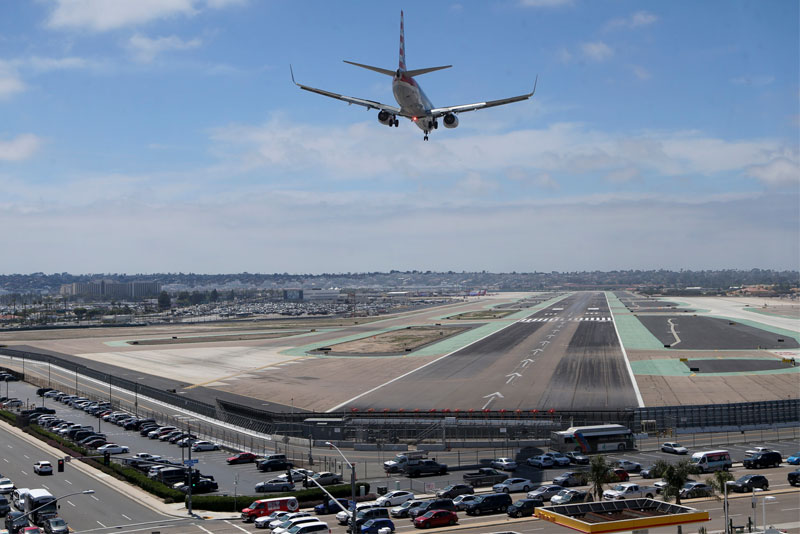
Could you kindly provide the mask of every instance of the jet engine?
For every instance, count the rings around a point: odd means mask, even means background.
[[[382,124],[389,126],[389,127],[394,126],[398,126],[398,122],[395,116],[384,110],[381,110],[378,114],[378,121]]]
[[[457,116],[451,113],[447,114],[443,117],[443,122],[445,127],[450,129],[458,127],[459,122]]]

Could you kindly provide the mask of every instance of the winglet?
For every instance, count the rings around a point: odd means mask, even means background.
[[[537,73],[535,80],[534,87],[531,93],[531,97],[532,96],[535,94],[536,88],[538,81],[538,75]]]
[[[290,63],[290,70],[292,82],[296,85],[298,85],[296,81],[295,80],[293,73],[292,65]]]

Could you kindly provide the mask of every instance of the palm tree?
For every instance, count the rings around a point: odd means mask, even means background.
[[[669,464],[665,469],[662,475],[663,480],[666,484],[662,490],[662,494],[665,501],[669,501],[673,497],[675,497],[676,504],[681,504],[680,497],[680,491],[689,479],[691,474],[695,474],[698,470],[687,460],[683,460],[675,464]]]
[[[728,481],[734,481],[734,476],[730,472],[723,470],[714,472],[712,476],[706,478],[705,482],[715,490],[717,499],[720,499],[725,492],[725,486]]]
[[[610,466],[606,461],[605,457],[601,455],[597,455],[591,458],[590,467],[587,476],[590,488],[590,492],[593,493],[598,501],[602,500],[603,489],[603,485],[613,481],[615,478]]]

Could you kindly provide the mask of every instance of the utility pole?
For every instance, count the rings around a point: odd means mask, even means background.
[[[188,501],[187,505],[188,513],[191,517],[192,513],[192,498],[193,474],[193,467],[191,459],[191,444],[188,448],[189,474]],[[189,424],[187,427],[187,433],[191,435],[191,427]]]

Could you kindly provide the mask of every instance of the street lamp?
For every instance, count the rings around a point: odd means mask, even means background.
[[[723,488],[724,488],[724,501],[723,505],[724,513],[724,517],[725,523],[723,532],[726,534],[730,534],[729,522],[729,515],[728,492],[728,485],[733,485],[736,483],[733,481],[725,481]]]
[[[58,501],[58,500],[72,496],[82,494],[86,495],[95,493],[95,490],[92,489],[88,490],[84,490],[71,493],[58,497],[53,500],[46,503],[18,517],[18,519],[22,518],[26,518],[35,512]]]
[[[768,524],[766,514],[766,502],[768,501],[773,502],[777,500],[776,497],[770,496],[764,496],[762,500],[762,517],[764,526],[763,529],[766,534]]]
[[[355,482],[356,476],[355,469],[355,465],[350,463],[338,447],[329,441],[326,441],[325,444],[335,449],[342,457],[347,464],[351,469],[351,499],[353,503],[353,509],[351,512],[351,529],[350,534],[356,534],[356,495]]]

